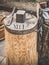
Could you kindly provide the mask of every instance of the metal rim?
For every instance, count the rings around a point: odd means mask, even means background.
[[[16,35],[17,33],[17,35],[21,35],[28,34],[34,32],[38,32],[37,29],[37,25],[33,28],[28,30],[20,31],[15,31],[17,30],[14,31],[5,26],[5,27],[8,32]]]

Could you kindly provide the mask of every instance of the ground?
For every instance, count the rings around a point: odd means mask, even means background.
[[[0,41],[0,65],[6,65],[6,61],[5,54],[5,41]]]

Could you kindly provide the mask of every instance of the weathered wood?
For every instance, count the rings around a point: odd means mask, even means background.
[[[6,10],[6,6],[0,6],[0,41],[5,39],[4,27],[4,17],[2,16],[7,15],[10,13],[7,11],[11,9],[9,8],[10,9],[7,8]]]
[[[45,64],[49,65],[49,26],[44,24],[43,25],[43,30],[42,37],[41,44],[39,48],[41,47],[41,49],[39,51],[39,62],[40,64],[38,65],[42,64],[43,65],[47,65]]]
[[[37,65],[38,63],[38,59],[37,46],[37,32],[33,32],[25,35],[15,35],[10,33],[6,30],[5,29],[6,34],[5,32],[6,44],[6,55],[7,61],[7,65],[14,65],[12,64],[17,65]]]
[[[1,25],[3,23],[0,21],[0,36],[0,40],[3,40],[5,36],[4,35],[4,25]],[[0,19],[1,21],[2,17],[0,15]]]
[[[22,23],[20,23],[15,20],[15,16],[12,22],[12,24],[10,25],[10,26],[7,26],[6,21],[8,22],[7,20],[5,20],[6,59],[7,59],[7,65],[37,65],[38,64],[38,52],[37,52],[37,27],[38,25],[37,25],[38,21],[37,20],[38,20],[37,17],[32,14],[32,15],[30,13],[25,13],[26,16],[25,16],[25,22]],[[16,28],[14,25],[16,25],[16,24],[18,25],[18,28]],[[22,27],[24,25],[24,28]],[[29,23],[27,24],[27,22]],[[31,24],[30,22],[32,22]],[[19,28],[19,26],[21,27]],[[26,20],[27,19],[27,21]],[[13,24],[14,23],[14,25]],[[21,10],[22,11],[22,10]],[[15,14],[14,14],[15,15]],[[33,16],[33,17],[32,17]],[[28,20],[29,19],[29,20]],[[18,23],[18,24],[17,23]],[[25,23],[26,23],[26,24]],[[12,26],[11,25],[12,25]],[[10,27],[11,26],[11,27]],[[14,32],[14,33],[13,33]]]

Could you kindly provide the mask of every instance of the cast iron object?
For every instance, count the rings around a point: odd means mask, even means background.
[[[5,27],[10,33],[13,33],[13,34],[20,34],[21,36],[22,34],[27,34],[27,33],[30,33],[36,30],[37,30],[37,27],[38,27],[38,22],[37,21],[38,21],[37,17],[33,13],[31,14],[31,11],[30,12],[23,9],[23,10],[17,10],[16,14],[14,13],[13,19],[12,19],[12,23],[10,21],[11,20],[11,17],[9,18],[7,17],[7,19],[5,19]],[[19,12],[21,12],[20,14]],[[24,13],[22,14],[22,12]],[[29,18],[27,18],[29,16]],[[16,19],[15,19],[16,16]],[[7,21],[7,22],[6,21]],[[11,23],[11,24],[10,23]],[[10,24],[10,25],[9,24]],[[8,25],[9,25],[9,26]],[[37,31],[36,32],[37,32]]]

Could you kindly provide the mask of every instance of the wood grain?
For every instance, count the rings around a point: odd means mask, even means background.
[[[22,35],[16,35],[9,33],[5,28],[5,32],[6,44],[6,53],[7,65],[37,65],[38,63],[38,59],[37,46],[37,32],[33,32],[28,34]]]
[[[5,38],[4,31],[4,26],[5,25],[0,25],[0,40],[3,40]],[[2,24],[1,19],[2,21],[2,16],[0,16],[0,23]],[[4,21],[3,20],[3,22],[4,22]]]

